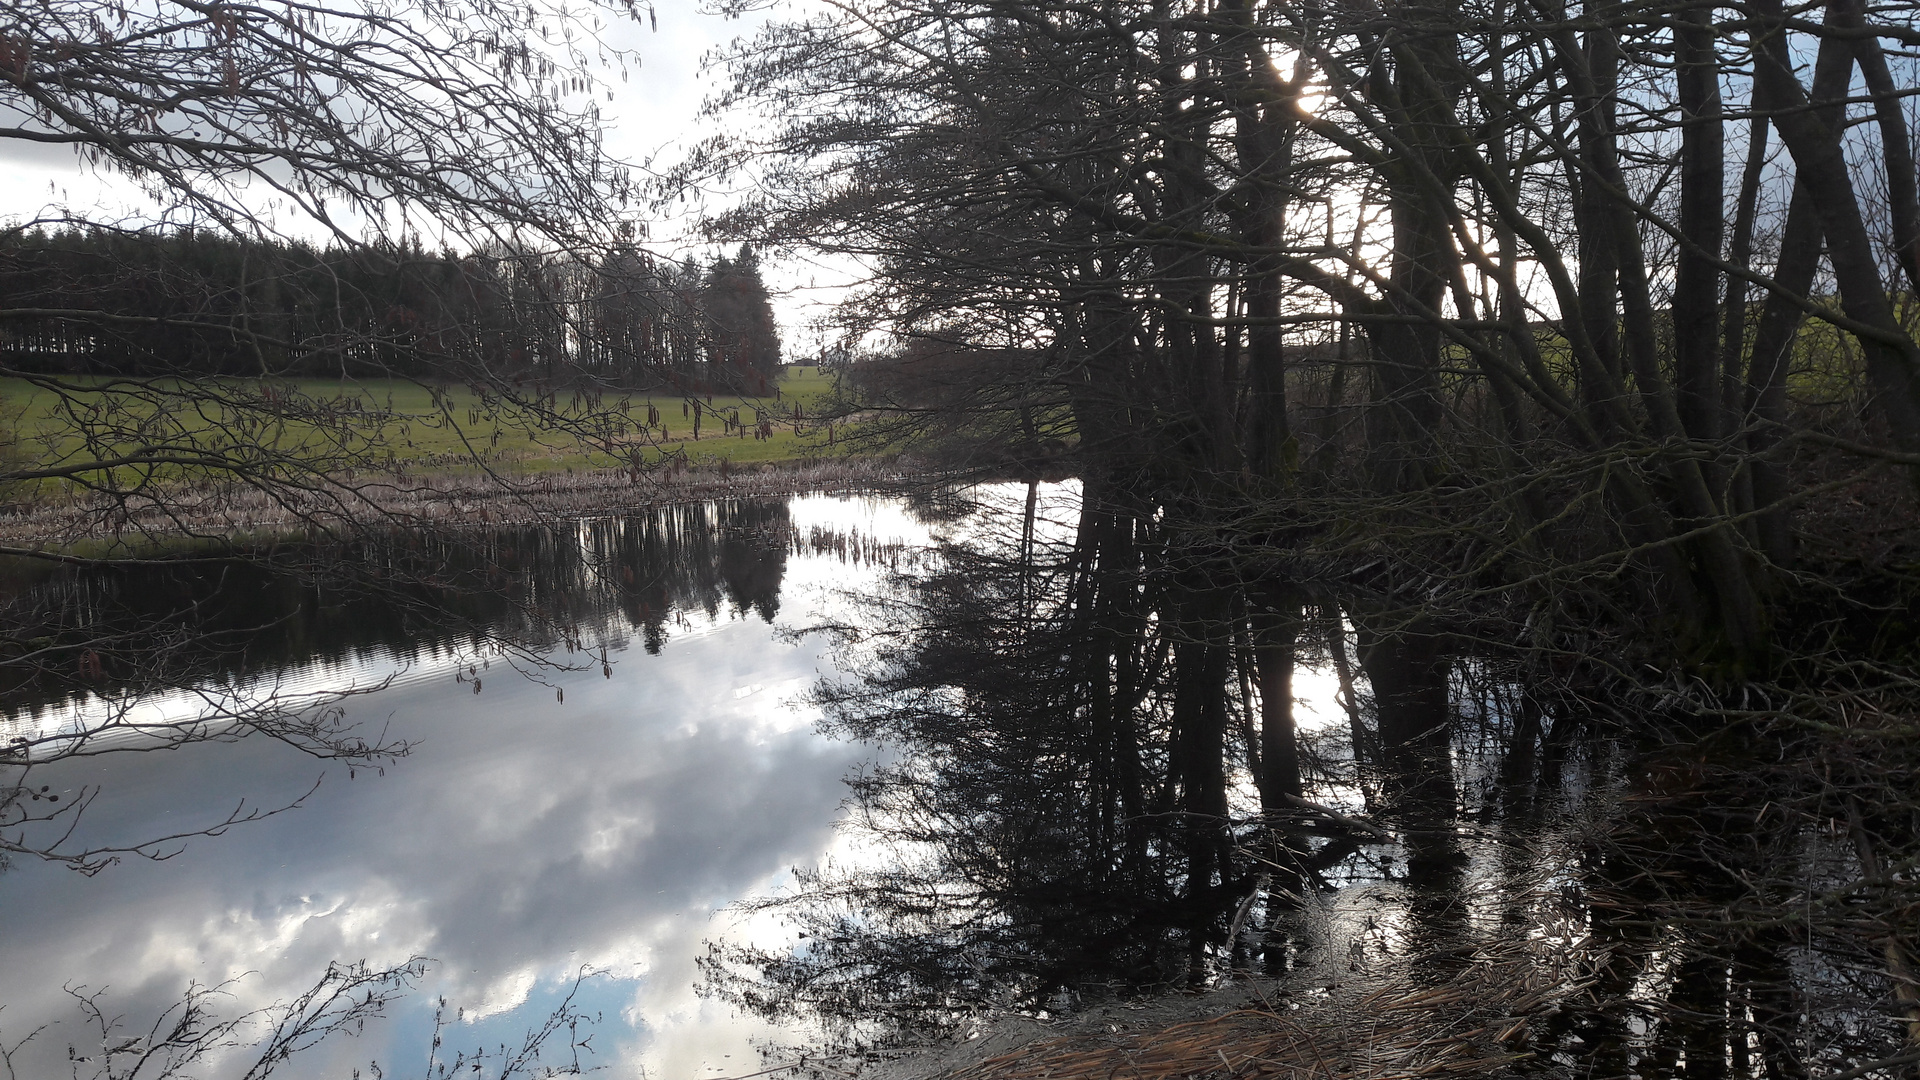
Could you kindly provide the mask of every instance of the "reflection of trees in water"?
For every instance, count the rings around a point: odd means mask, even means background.
[[[592,521],[584,526],[587,561],[599,585],[575,590],[584,620],[606,627],[611,610],[617,610],[627,625],[641,628],[648,651],[658,652],[667,635],[667,625],[677,612],[698,610],[714,618],[724,600],[738,616],[753,610],[770,623],[778,611],[780,588],[792,539],[786,500],[759,501],[667,507],[645,515]]]
[[[27,778],[37,767],[83,754],[150,749],[249,735],[273,737],[315,756],[365,765],[405,754],[405,744],[370,740],[345,718],[345,698],[380,689],[394,668],[436,655],[472,658],[475,693],[484,683],[478,663],[503,657],[523,670],[605,665],[635,627],[655,652],[686,612],[776,615],[787,557],[796,544],[784,499],[673,506],[648,513],[551,527],[373,536],[338,545],[287,543],[212,558],[187,553],[137,562],[9,567],[0,580],[0,735],[0,859],[10,854],[57,860],[92,873],[127,853],[156,857],[176,848],[179,835],[113,849],[83,850],[68,845],[71,825],[95,791],[43,791]],[[318,686],[284,676],[307,665],[350,664],[371,661],[371,677],[348,672]],[[266,812],[243,810],[185,835],[213,833]]]
[[[1564,984],[1591,983],[1576,1003],[1525,1029],[1535,1068],[1549,1074],[1804,1077],[1877,1060],[1883,1070],[1911,1068],[1918,985],[1902,984],[1920,896],[1913,883],[1918,819],[1899,778],[1912,776],[1911,744],[1768,723],[1763,716],[1702,718],[1674,688],[1655,693],[1581,674],[1525,669],[1521,657],[1446,626],[1399,617],[1373,592],[1278,585],[1204,556],[1151,515],[1086,504],[1069,536],[1049,543],[1027,518],[983,540],[947,546],[937,564],[873,603],[872,626],[847,646],[861,679],[818,691],[836,728],[898,749],[890,764],[854,779],[854,825],[874,849],[857,864],[804,873],[792,895],[769,902],[805,934],[793,950],[716,945],[707,959],[708,988],[768,1016],[812,1015],[849,1037],[911,1037],[945,1029],[982,1007],[1051,1008],[1077,997],[1190,983],[1244,967],[1341,980],[1392,971],[1437,984],[1487,957],[1524,955]],[[1299,732],[1289,704],[1293,668],[1305,663],[1347,682],[1348,722]]]
[[[146,1025],[116,1011],[107,990],[68,986],[80,1032],[68,1044],[64,1072],[77,1080],[180,1080],[209,1074],[259,1080],[294,1072],[320,1044],[365,1034],[368,1023],[383,1019],[392,1005],[415,990],[432,962],[415,956],[401,965],[379,969],[364,962],[331,963],[309,988],[289,999],[251,1010],[233,1009],[234,991],[246,974],[210,986],[194,983]],[[592,1030],[601,1019],[576,1000],[591,974],[582,968],[552,1011],[517,1043],[466,1049],[445,1038],[461,1020],[464,1009],[448,1016],[448,1002],[441,998],[424,1048],[425,1078],[485,1074],[498,1080],[582,1075],[599,1069],[593,1060]],[[51,1065],[51,1054],[34,1061],[35,1052],[50,1050],[47,1027],[19,1034],[0,1028],[0,1062],[10,1080],[20,1074],[15,1068]],[[366,1071],[375,1078],[383,1075],[376,1060]]]
[[[405,659],[490,642],[539,649],[564,644],[615,644],[636,625],[658,635],[678,611],[757,613],[769,622],[777,612],[791,531],[784,499],[678,506],[571,526],[377,536],[343,546],[280,545],[232,558],[165,557],[139,564],[79,565],[51,573],[36,565],[0,577],[0,604],[10,628],[8,655],[0,655],[0,692],[12,709],[103,689],[143,692],[199,681],[235,678],[311,662],[341,662],[380,653]]]
[[[1247,592],[1220,587],[1147,516],[1088,503],[1071,536],[1056,544],[1036,535],[1031,504],[1016,537],[946,547],[938,566],[897,593],[871,600],[880,631],[853,650],[863,679],[820,690],[833,726],[896,746],[901,756],[854,782],[860,820],[889,853],[872,868],[811,877],[791,908],[808,928],[807,946],[794,955],[718,949],[708,964],[717,986],[763,1012],[812,1011],[849,1025],[891,1015],[907,1026],[939,1025],[956,1011],[1004,999],[1041,1007],[1062,991],[1130,990],[1200,979],[1229,955],[1229,927],[1259,882],[1264,923],[1333,850],[1324,836],[1346,832],[1338,820],[1301,809],[1301,763],[1288,703],[1266,712],[1248,683],[1282,689],[1296,649],[1310,650],[1297,596],[1272,597],[1280,608],[1252,612]],[[1255,793],[1235,793],[1236,778],[1251,778]]]

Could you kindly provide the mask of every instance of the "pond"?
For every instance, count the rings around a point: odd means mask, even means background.
[[[345,1006],[348,1032],[301,1040],[274,1075],[415,1075],[484,1050],[490,1076],[534,1030],[546,1065],[592,1064],[629,1077],[743,1077],[809,1053],[817,1076],[856,1068],[876,1048],[975,1034],[996,1016],[1065,1017],[1132,995],[1252,985],[1264,1008],[1351,1034],[1353,1010],[1383,1001],[1456,1003],[1418,1043],[1460,1048],[1453,1074],[1814,1076],[1864,1061],[1905,1065],[1904,1025],[1920,1018],[1901,981],[1911,866],[1877,864],[1906,834],[1891,810],[1835,799],[1844,770],[1879,777],[1833,735],[1622,723],[1678,701],[1577,684],[1464,626],[1390,619],[1381,588],[1254,569],[1175,516],[1064,483],[990,485],[914,497],[822,496],[699,504],[548,528],[392,538],[351,547],[20,577],[6,593],[14,621],[54,650],[79,626],[92,644],[66,664],[10,668],[8,732],[48,747],[121,750],[33,766],[26,787],[66,802],[15,801],[11,839],[59,858],[17,854],[0,880],[0,1033],[20,1075],[126,1068],[199,986],[209,1019],[295,1002],[336,964],[423,965],[367,1024]],[[263,1012],[209,1051],[205,1075],[240,1075],[278,1013]],[[283,737],[222,739],[241,712]]]
[[[811,495],[756,505],[678,507],[647,520],[582,526],[583,551],[624,527],[638,548],[611,569],[646,572],[627,610],[573,612],[605,657],[566,671],[564,647],[549,667],[502,653],[489,638],[425,632],[425,642],[399,643],[406,624],[360,610],[306,616],[299,633],[272,624],[274,665],[232,674],[225,685],[272,683],[284,695],[382,687],[343,702],[349,721],[412,749],[385,767],[349,769],[264,738],[187,746],[169,753],[113,753],[37,769],[32,781],[73,797],[96,790],[69,847],[126,845],[219,822],[238,806],[287,813],[150,849],[164,860],[129,857],[93,876],[20,856],[0,877],[0,1025],[9,1043],[48,1023],[31,1045],[64,1065],[68,1044],[90,1052],[75,994],[95,994],[138,1035],[192,984],[230,984],[226,1015],[295,997],[336,961],[387,965],[430,956],[427,978],[362,1037],[328,1041],[289,1072],[336,1075],[374,1060],[391,1075],[425,1065],[435,1000],[465,1013],[450,1042],[508,1041],[545,1016],[584,970],[578,1005],[602,1016],[592,1048],[625,1075],[687,1076],[746,1071],[763,1028],[693,994],[702,940],[735,930],[723,913],[729,902],[777,889],[793,866],[813,866],[832,853],[845,778],[873,756],[873,747],[819,734],[805,692],[834,669],[824,636],[805,631],[845,607],[845,591],[875,588],[883,570],[865,554],[925,544],[928,529],[896,501]],[[285,615],[263,591],[222,579],[236,626],[271,624]],[[588,604],[578,560],[553,559],[537,583],[555,603]],[[99,700],[15,714],[15,730],[106,708]],[[132,703],[159,712],[204,706],[175,692]]]

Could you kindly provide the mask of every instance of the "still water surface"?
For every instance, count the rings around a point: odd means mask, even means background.
[[[755,1042],[781,1034],[693,993],[703,940],[724,935],[778,947],[783,928],[771,920],[741,922],[726,906],[780,888],[790,870],[834,856],[844,779],[874,757],[877,748],[819,735],[805,692],[835,671],[825,637],[805,629],[842,614],[848,595],[881,587],[882,569],[847,552],[925,545],[930,531],[897,501],[809,495],[771,504],[790,534],[753,536],[749,573],[708,572],[637,619],[613,620],[607,670],[515,672],[499,659],[447,644],[404,659],[382,647],[278,673],[301,689],[392,684],[346,703],[350,718],[414,747],[386,769],[348,771],[264,739],[70,762],[35,777],[68,792],[98,786],[77,840],[91,844],[133,841],[216,822],[238,805],[277,808],[322,781],[298,809],[183,844],[165,861],[127,860],[92,878],[22,858],[0,876],[0,1030],[9,1043],[45,1024],[25,1058],[66,1070],[67,1045],[89,1046],[72,992],[106,991],[104,1007],[142,1028],[190,985],[232,981],[232,1012],[289,998],[311,984],[331,961],[434,959],[421,989],[358,1039],[331,1040],[294,1063],[293,1075],[340,1074],[373,1061],[391,1075],[424,1065],[435,999],[465,1013],[446,1038],[460,1047],[514,1040],[552,1008],[582,970],[593,972],[577,1002],[601,1016],[591,1048],[615,1076],[683,1077],[755,1072]],[[481,664],[478,694],[466,668]]]
[[[87,999],[138,1035],[191,987],[224,984],[226,1017],[295,997],[337,962],[433,960],[419,986],[361,1033],[301,1052],[275,1076],[424,1075],[441,1001],[449,1022],[440,1056],[517,1041],[567,997],[592,1022],[548,1040],[549,1059],[567,1063],[576,1040],[611,1076],[708,1079],[760,1072],[763,1048],[941,1037],[1008,1010],[1042,1013],[1254,971],[1275,976],[1274,998],[1301,1008],[1392,979],[1426,989],[1497,967],[1550,988],[1490,1050],[1541,1076],[1809,1077],[1920,1057],[1920,1011],[1885,973],[1910,886],[1862,874],[1821,771],[1779,765],[1841,759],[1833,746],[1742,737],[1709,743],[1602,722],[1633,699],[1574,692],[1495,643],[1361,634],[1371,599],[1339,584],[1257,575],[1160,513],[1062,484],[977,488],[965,500],[808,497],[685,506],[560,528],[397,538],[291,573],[253,561],[5,580],[0,597],[22,640],[60,626],[135,645],[7,684],[2,736],[59,729],[97,714],[108,692],[136,717],[169,718],[197,706],[189,685],[301,695],[363,689],[343,705],[369,738],[412,747],[386,767],[350,769],[265,738],[66,761],[33,773],[71,803],[94,793],[68,849],[120,845],[203,829],[242,808],[299,807],[85,875],[24,856],[0,876],[0,1042],[19,1076],[97,1075],[101,1039],[85,1025]],[[1466,998],[1498,1012],[1524,980],[1480,981]],[[1430,688],[1431,725],[1403,724],[1413,685]],[[1306,803],[1272,798],[1290,758]],[[1420,640],[1447,645],[1437,659],[1403,664]]]

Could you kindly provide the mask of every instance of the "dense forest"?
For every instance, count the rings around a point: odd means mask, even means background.
[[[734,165],[763,171],[765,195],[718,223],[744,236],[870,256],[878,266],[840,316],[851,332],[889,331],[944,353],[940,391],[875,395],[876,436],[981,432],[1076,444],[1083,465],[1169,503],[1201,538],[1284,561],[1328,557],[1355,566],[1381,556],[1425,594],[1532,626],[1539,640],[1597,617],[1657,631],[1666,660],[1733,678],[1767,669],[1798,559],[1815,554],[1795,515],[1814,494],[1852,490],[1899,522],[1920,429],[1920,352],[1909,329],[1917,279],[1910,61],[1880,39],[1906,40],[1906,24],[1837,3],[1821,11],[1610,5],[1597,13],[1526,4],[1398,6],[1390,12],[1242,4],[1021,7],[945,2],[909,12],[872,9],[774,27],[733,55],[734,103],[797,116]]]
[[[591,258],[498,250],[461,256],[406,247],[323,247],[192,230],[96,230],[12,231],[0,236],[0,292],[8,307],[0,322],[0,364],[17,372],[61,375],[477,378],[538,380],[544,383],[754,393],[769,393],[781,360],[778,332],[756,256],[746,247],[703,268],[656,258],[628,243]]]
[[[869,875],[824,875],[788,904],[816,934],[798,955],[715,952],[715,985],[749,1007],[924,1030],[1009,992],[1037,1009],[1061,993],[1203,980],[1227,965],[1293,963],[1289,925],[1353,847],[1379,841],[1315,800],[1355,795],[1397,832],[1394,875],[1452,914],[1473,853],[1550,881],[1584,913],[1574,940],[1610,1004],[1564,1023],[1552,1058],[1581,1075],[1863,1075],[1920,1057],[1913,928],[1920,808],[1912,796],[1920,684],[1920,385],[1913,8],[1826,3],[1008,4],[941,0],[909,9],[861,2],[771,27],[730,54],[731,104],[794,118],[724,165],[759,178],[761,198],[716,225],[729,235],[868,259],[875,273],[839,312],[849,336],[892,334],[901,352],[855,381],[869,439],[913,439],[957,466],[1072,468],[1085,496],[1072,542],[956,550],[952,576],[908,582],[886,635],[852,635],[870,680],[820,697],[847,730],[914,748],[903,766],[860,791],[867,823],[922,861]],[[1301,664],[1340,669],[1353,728],[1339,753],[1302,751],[1291,681]],[[1539,926],[1558,901],[1517,882],[1502,927]],[[1503,934],[1425,943],[1452,964]],[[1542,857],[1536,793],[1569,860]]]
[[[1497,2],[1336,10],[1249,4],[874,7],[773,27],[732,55],[733,103],[796,116],[731,166],[761,172],[764,195],[716,225],[765,241],[867,255],[876,273],[841,310],[850,333],[892,332],[927,359],[865,382],[869,438],[1026,448],[1029,460],[1070,457],[1092,492],[1123,493],[1177,534],[1189,560],[1256,583],[1194,602],[1194,629],[1277,613],[1254,635],[1290,633],[1295,582],[1338,579],[1369,595],[1357,614],[1413,700],[1425,700],[1461,634],[1530,649],[1537,663],[1638,685],[1646,669],[1677,681],[1696,720],[1801,716],[1785,703],[1816,682],[1894,707],[1905,693],[1920,389],[1912,291],[1919,279],[1909,60],[1906,23],[1838,1],[1818,9],[1612,4],[1594,12]],[[1862,639],[1890,666],[1867,669],[1839,657]],[[1753,706],[1757,685],[1780,688],[1772,707]]]

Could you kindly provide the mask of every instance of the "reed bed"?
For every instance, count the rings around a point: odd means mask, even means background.
[[[1526,1045],[1535,1021],[1586,994],[1591,980],[1568,979],[1528,958],[1482,958],[1437,985],[1416,986],[1403,977],[1369,992],[1329,990],[1290,1007],[1269,1002],[1202,1019],[1107,1035],[1077,1034],[1034,1043],[946,1074],[948,1080],[1399,1080],[1503,1076],[1534,1057]]]

